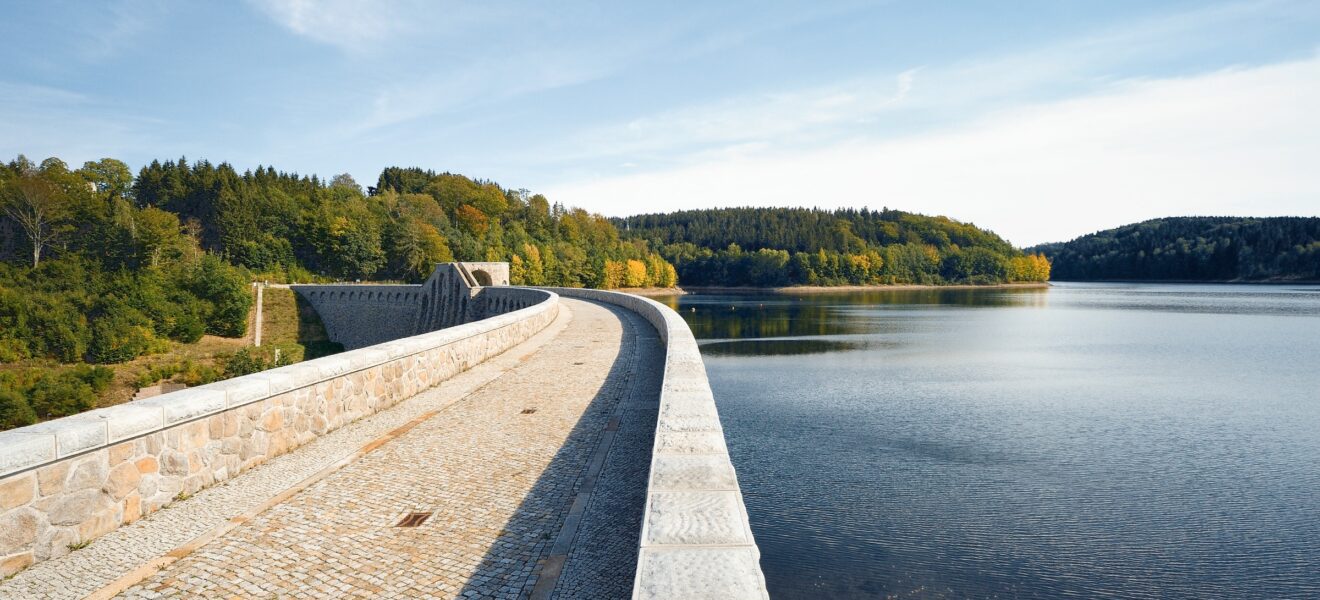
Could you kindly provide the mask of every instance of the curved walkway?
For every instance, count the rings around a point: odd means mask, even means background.
[[[564,298],[560,319],[531,340],[427,392],[112,534],[66,557],[40,564],[0,586],[0,597],[80,597],[91,591],[122,591],[123,597],[431,597],[556,598],[627,597],[631,589],[664,353],[655,331],[637,315],[615,307]],[[132,560],[100,561],[98,556],[137,552],[138,545],[154,549]],[[408,513],[431,513],[419,527],[396,527]]]

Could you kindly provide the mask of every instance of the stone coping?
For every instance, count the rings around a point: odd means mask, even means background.
[[[254,403],[458,342],[528,319],[557,307],[557,294],[530,288],[488,288],[488,293],[514,289],[520,294],[530,291],[546,293],[545,299],[535,305],[477,321],[265,371],[77,414],[29,426],[0,432],[0,479],[27,471]]]
[[[759,556],[735,474],[727,450],[714,399],[694,335],[684,320],[673,310],[653,300],[629,294],[598,290],[563,288],[542,288],[566,297],[577,297],[618,305],[638,313],[655,327],[666,347],[665,366],[633,594],[634,599],[704,598],[719,599],[764,599],[769,597],[759,562]]]

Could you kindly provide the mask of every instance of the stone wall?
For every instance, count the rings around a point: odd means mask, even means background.
[[[294,285],[290,287],[312,306],[321,320],[329,339],[342,344],[349,350],[361,348],[423,332],[416,330],[418,307],[422,297],[421,285],[338,284],[334,285]]]
[[[656,328],[666,346],[664,375],[633,594],[634,599],[706,598],[739,599],[768,599],[759,557],[733,467],[730,460],[702,358],[690,328],[677,313],[656,301],[632,295],[598,290],[545,288],[566,297],[578,297],[620,305],[640,314]]]
[[[510,277],[509,262],[463,262],[459,264],[470,273],[480,286],[510,286]]]
[[[551,323],[559,312],[558,297],[553,293],[522,288],[489,288],[487,302],[511,310],[486,319],[276,369],[118,405],[0,433],[0,576],[8,576],[35,562],[67,553],[70,549],[216,483],[221,482],[359,418],[381,411],[525,340]]]
[[[289,286],[317,311],[330,340],[343,344],[346,349],[362,348],[387,341],[449,327],[499,314],[511,309],[510,295],[497,292],[487,297],[487,292],[508,285],[508,263],[474,262],[438,264],[430,277],[422,284],[383,285],[379,284],[310,284]]]

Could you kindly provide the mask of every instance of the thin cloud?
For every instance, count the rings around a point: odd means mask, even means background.
[[[370,45],[407,32],[418,23],[418,18],[405,18],[408,14],[421,15],[423,21],[429,21],[432,13],[424,10],[425,4],[410,2],[363,2],[351,0],[249,0],[249,4],[289,31],[317,42],[352,51],[360,50]]]
[[[1113,83],[1101,92],[1084,97],[1003,111],[963,126],[887,140],[854,140],[803,153],[763,154],[662,171],[598,179],[547,190],[555,200],[614,215],[735,204],[836,207],[866,204],[956,216],[991,228],[1022,245],[1073,237],[1103,227],[1170,214],[1316,214],[1320,207],[1320,174],[1311,163],[1320,153],[1320,113],[1320,57],[1250,68],[1235,68],[1188,77]]]
[[[873,121],[879,114],[899,108],[912,89],[918,69],[910,69],[889,77],[867,79],[793,92],[754,94],[725,99],[714,103],[672,110],[586,131],[576,135],[568,146],[581,149],[573,154],[557,154],[562,158],[588,158],[618,156],[654,156],[658,154],[690,153],[689,160],[705,160],[712,154],[736,153],[752,147],[767,148],[809,141],[834,127],[846,131],[850,126]]]

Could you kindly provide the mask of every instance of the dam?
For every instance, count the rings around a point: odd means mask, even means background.
[[[0,598],[310,597],[563,598],[766,598],[764,577],[705,371],[690,329],[672,310],[642,297],[600,290],[510,287],[503,263],[447,263],[421,285],[310,285],[293,287],[320,315],[330,337],[348,349],[343,353],[0,433],[0,564],[9,578],[0,583]]]

